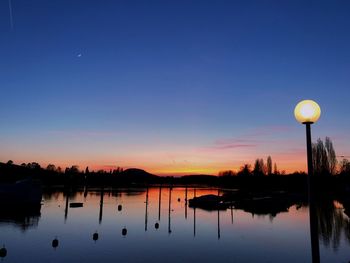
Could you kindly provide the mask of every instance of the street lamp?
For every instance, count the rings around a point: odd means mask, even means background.
[[[313,175],[312,152],[311,139],[311,124],[316,123],[319,118],[321,114],[321,110],[319,106],[315,101],[311,100],[303,100],[296,105],[294,112],[295,117],[297,121],[301,123],[306,125],[306,129],[307,149],[308,171],[308,173],[309,177]]]
[[[312,153],[311,130],[311,124],[315,123],[319,118],[321,114],[321,110],[319,106],[315,101],[311,100],[303,100],[296,105],[294,112],[295,117],[298,122],[305,124],[306,128],[307,157],[308,165],[308,191],[309,207],[310,229],[311,238],[312,258],[312,263],[319,263],[320,261],[319,245],[318,234],[317,216],[315,204],[314,199],[312,195],[313,194],[311,181],[311,177],[313,177],[313,168]]]

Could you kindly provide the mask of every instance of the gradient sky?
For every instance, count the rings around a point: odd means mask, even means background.
[[[50,162],[63,167],[77,164],[83,169],[88,165],[90,169],[109,168],[116,166],[142,168],[157,174],[216,173],[224,169],[237,169],[244,163],[271,155],[279,168],[287,171],[304,170],[306,166],[305,145],[305,129],[294,120],[293,110],[298,101],[311,98],[321,105],[322,115],[318,123],[313,126],[313,138],[330,136],[338,155],[350,156],[350,91],[350,1],[344,1],[144,1],[87,1],[11,0],[12,7],[4,0],[0,4],[0,88],[1,92],[0,161],[12,160],[16,163],[36,161],[45,166]]]

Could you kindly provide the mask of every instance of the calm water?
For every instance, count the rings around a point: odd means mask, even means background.
[[[185,188],[161,188],[150,188],[148,192],[144,189],[105,191],[101,197],[101,191],[90,191],[84,195],[84,191],[71,193],[69,197],[63,192],[56,192],[44,195],[44,201],[39,213],[38,211],[23,215],[10,215],[3,212],[0,219],[0,245],[5,243],[8,253],[2,262],[191,262],[311,262],[309,219],[308,208],[297,204],[290,207],[288,211],[272,215],[257,215],[233,208],[225,211],[208,211],[186,207],[185,198]],[[350,262],[350,227],[349,218],[345,215],[341,204],[331,200],[322,211],[320,217],[320,246],[321,262]],[[199,189],[187,188],[188,199],[205,194],[217,194],[217,189]],[[81,202],[85,205],[80,208],[70,208],[68,204],[72,202]],[[56,236],[60,243],[57,248],[52,248],[52,241]],[[98,241],[93,241],[93,235],[96,231],[99,235]],[[122,228],[127,228],[127,235],[122,235]],[[118,205],[122,205],[122,210],[118,212]],[[159,223],[159,229],[155,228],[155,223]]]

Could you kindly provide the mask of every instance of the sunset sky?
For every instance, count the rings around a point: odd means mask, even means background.
[[[77,165],[82,169],[112,169],[116,166],[141,168],[159,175],[198,174],[202,173],[217,174],[219,170],[238,169],[244,163],[253,163],[256,158],[266,158],[269,154],[280,170],[292,171],[306,169],[305,127],[296,122],[293,112],[295,106],[301,99],[312,99],[318,102],[322,110],[321,119],[313,127],[313,139],[328,136],[332,139],[337,155],[350,156],[350,1],[179,1],[86,1],[12,0],[0,2],[0,115],[0,161],[12,160],[16,163],[37,161],[43,166],[52,163],[63,167]]]

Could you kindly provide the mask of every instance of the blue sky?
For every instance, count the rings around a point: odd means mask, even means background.
[[[314,125],[313,138],[331,136],[338,154],[350,155],[349,115],[350,25],[350,3],[346,1],[99,1],[27,1],[11,0],[12,10],[8,7],[8,1],[0,1],[0,80],[1,98],[0,161],[12,159],[16,162],[38,161],[44,164],[74,165],[100,167],[114,165],[127,167],[138,166],[156,173],[215,172],[221,169],[236,169],[244,162],[251,162],[256,158],[272,155],[282,169],[304,169],[304,129],[294,120],[293,109],[300,99],[313,99],[321,105],[322,113],[320,121]],[[217,149],[217,143],[227,142],[229,146]],[[11,27],[10,12],[14,20]]]

